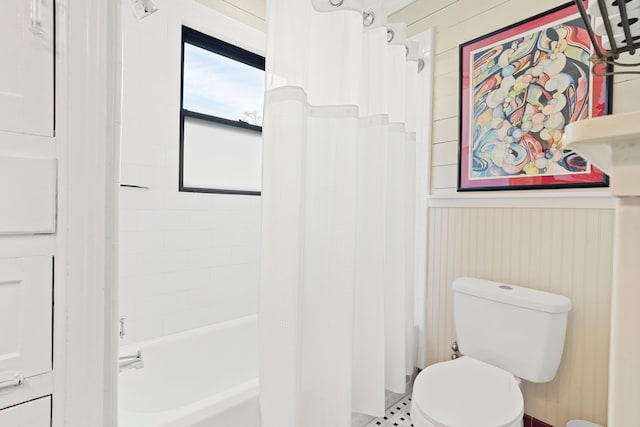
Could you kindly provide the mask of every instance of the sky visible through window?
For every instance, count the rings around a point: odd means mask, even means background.
[[[262,126],[262,117],[265,83],[264,71],[185,42],[184,49],[184,73],[183,108],[187,110],[236,121],[241,120],[254,125]]]

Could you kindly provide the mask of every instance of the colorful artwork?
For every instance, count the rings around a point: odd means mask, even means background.
[[[590,40],[575,6],[571,3],[536,17],[462,45],[460,49],[461,74],[459,191],[471,190],[606,186],[607,176],[574,152],[564,147],[564,129],[569,123],[608,113],[610,86],[606,78],[592,75],[589,59],[591,48]]]

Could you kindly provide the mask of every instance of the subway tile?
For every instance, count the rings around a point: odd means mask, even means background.
[[[190,210],[186,211],[174,210],[168,210],[164,212],[164,226],[168,229],[184,230],[197,229],[210,229],[216,225],[213,221],[213,214],[208,210]]]
[[[215,247],[207,250],[191,250],[182,252],[181,255],[183,258],[182,263],[184,269],[197,269],[219,267],[233,264],[232,259],[232,252],[229,247]]]
[[[245,228],[241,227],[225,228],[211,231],[212,241],[212,247],[220,247],[241,246],[246,245],[259,244],[261,232],[259,228],[249,227]]]
[[[229,196],[228,195],[207,193],[200,193],[180,192],[177,191],[173,192],[167,192],[165,198],[166,208],[174,210],[195,210],[199,209],[208,210],[221,210],[228,209],[229,205],[229,201],[224,198]]]
[[[230,248],[231,256],[231,263],[236,264],[257,264],[260,260],[260,248],[259,244],[252,244],[254,245],[235,246]]]
[[[248,264],[246,265],[231,265],[212,269],[212,278],[215,283],[232,284],[237,284],[257,282],[259,275],[259,264]]]
[[[189,302],[186,291],[179,290],[177,291],[153,295],[147,297],[143,297],[141,303],[144,307],[145,314],[152,316],[157,317],[189,309]]]
[[[140,264],[137,258],[138,254],[132,254],[126,253],[122,251],[118,251],[118,273],[120,277],[131,276],[139,275],[142,271],[140,269]]]
[[[137,254],[136,261],[138,264],[138,271],[143,274],[156,274],[180,271],[186,269],[184,266],[184,257],[182,253],[178,252],[169,252],[162,250],[151,251]]]
[[[197,270],[192,270],[172,272],[167,273],[159,277],[157,288],[159,292],[172,292],[181,290],[185,290],[209,286],[212,280],[212,273],[210,269],[201,269]]]
[[[124,339],[120,341],[121,345],[124,345],[154,338],[163,335],[164,331],[164,319],[160,317],[148,317],[144,316],[140,317],[134,316],[128,316],[125,321],[125,335]]]
[[[159,191],[134,188],[121,187],[119,193],[119,203],[122,209],[138,210],[161,209],[164,204],[164,194]]]
[[[159,233],[151,231],[122,231],[119,236],[119,249],[122,254],[127,254],[143,252],[149,252],[163,246],[164,242],[163,236]]]
[[[118,217],[118,226],[120,231],[140,231],[138,227],[138,219],[139,215],[137,210],[124,209],[120,209]]]
[[[218,318],[211,315],[217,312],[212,308],[200,309],[189,308],[188,310],[172,313],[165,316],[164,325],[164,333],[169,334],[182,332],[187,330],[194,329],[225,320],[224,318]],[[209,320],[210,317],[215,320]]]
[[[168,251],[180,251],[198,249],[207,249],[211,246],[212,240],[212,236],[209,230],[172,230],[164,232],[165,238],[165,246]]]

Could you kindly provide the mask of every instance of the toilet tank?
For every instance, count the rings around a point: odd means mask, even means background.
[[[568,313],[571,309],[571,302],[567,297],[522,287],[473,278],[457,278],[453,284],[454,306],[454,319],[458,345],[462,354],[503,369],[516,376],[532,382],[542,383],[550,381],[555,377],[563,353]]]

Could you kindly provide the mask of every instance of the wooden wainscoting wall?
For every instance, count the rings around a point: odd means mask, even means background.
[[[585,419],[602,424],[606,423],[607,407],[608,357],[611,272],[614,213],[613,209],[531,209],[509,208],[430,208],[429,215],[427,300],[428,308],[428,364],[448,360],[451,354],[450,344],[455,337],[452,313],[452,299],[451,284],[456,277],[468,276],[520,285],[564,295],[572,299],[573,307],[570,315],[563,359],[557,376],[552,382],[544,384],[524,383],[525,413],[555,426],[565,426],[569,419]]]

